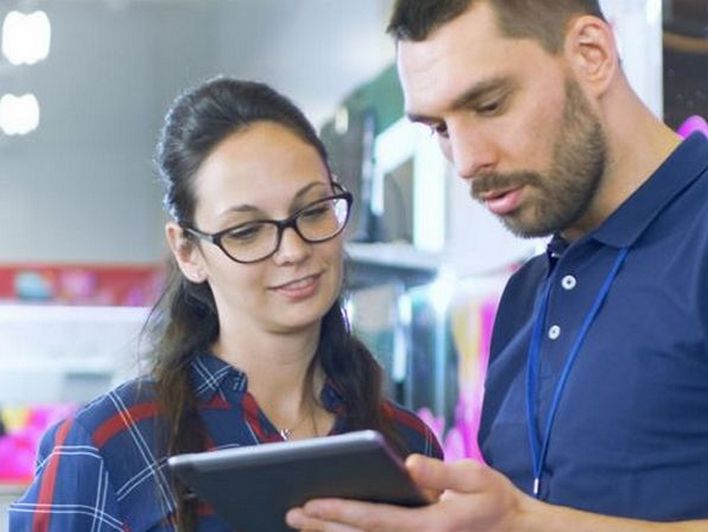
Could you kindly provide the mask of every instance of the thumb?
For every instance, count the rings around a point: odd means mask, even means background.
[[[412,478],[422,489],[440,491],[451,490],[461,492],[470,492],[479,487],[479,479],[483,474],[484,466],[472,460],[461,460],[454,462],[447,462],[417,454],[407,457],[406,466]]]

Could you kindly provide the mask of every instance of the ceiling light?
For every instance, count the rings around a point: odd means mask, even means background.
[[[6,15],[2,28],[2,52],[11,64],[16,65],[26,64],[31,65],[46,58],[49,52],[51,37],[51,27],[47,14],[41,10],[26,14],[16,11],[11,11]]]
[[[10,94],[3,95],[0,99],[0,129],[7,135],[24,135],[36,129],[39,123],[39,104],[35,95],[30,93],[21,96],[17,96]]]

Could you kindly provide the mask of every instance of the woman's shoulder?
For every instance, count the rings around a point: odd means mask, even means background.
[[[141,377],[129,380],[98,396],[77,410],[73,417],[75,421],[91,431],[118,417],[128,422],[133,420],[155,415],[157,411],[155,396],[155,388],[152,379]]]
[[[443,458],[443,451],[438,439],[430,427],[413,411],[391,400],[386,400],[384,404],[386,412],[393,424],[394,428],[397,433],[404,441],[408,449],[413,453],[417,453],[439,458]]]
[[[122,439],[127,437],[128,432],[137,430],[143,432],[147,420],[151,426],[157,414],[154,384],[149,378],[136,378],[125,382],[114,388],[98,396],[49,429],[43,439],[44,446],[55,446],[60,441],[72,442],[76,445],[83,445],[98,449],[102,448],[115,438]]]
[[[154,385],[149,379],[134,379],[102,394],[46,431],[40,443],[34,481],[17,505],[13,519],[20,523],[24,514],[40,513],[51,515],[54,530],[85,530],[96,528],[118,530],[135,518],[134,509],[140,509],[139,519],[145,522],[157,522],[163,518],[163,509],[173,507],[173,501],[160,466],[163,456],[158,445]]]

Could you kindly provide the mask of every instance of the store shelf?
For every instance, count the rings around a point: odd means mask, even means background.
[[[140,332],[150,309],[139,307],[113,307],[6,304],[0,304],[0,378],[0,404],[18,405],[63,402],[81,403],[107,390],[118,381],[138,372],[140,360]]]
[[[374,264],[403,269],[414,269],[432,271],[436,271],[440,265],[441,259],[439,254],[422,251],[407,243],[362,243],[348,242],[346,246],[346,252],[352,261],[364,264]]]
[[[145,307],[119,307],[97,306],[73,306],[46,304],[30,304],[4,303],[0,302],[0,319],[3,323],[14,322],[35,322],[40,323],[73,322],[77,321],[84,322],[133,322],[145,319],[147,311]]]
[[[422,251],[407,243],[358,243],[350,242],[346,244],[347,264],[347,281],[350,288],[356,289],[391,282],[398,282],[408,287],[428,283],[435,279],[441,263],[441,257],[437,254]]]

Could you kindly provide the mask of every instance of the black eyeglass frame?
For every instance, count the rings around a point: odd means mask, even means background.
[[[226,256],[235,262],[242,264],[251,264],[263,261],[271,257],[279,250],[285,228],[292,228],[303,241],[312,244],[322,243],[332,239],[341,234],[347,224],[352,211],[353,195],[336,182],[334,186],[343,191],[332,195],[323,197],[304,206],[286,218],[281,220],[261,219],[238,224],[214,233],[207,233],[200,230],[195,227],[184,224],[180,224],[183,230],[199,239],[207,241],[219,247]],[[224,236],[240,227],[249,225],[254,223],[268,223],[276,226],[278,232],[274,249],[266,255],[257,259],[246,261],[235,258],[228,252],[222,242]],[[315,204],[334,199],[344,199],[347,203],[347,216],[338,231],[328,237],[320,239],[311,239],[306,237],[301,233],[296,221],[301,214]]]

